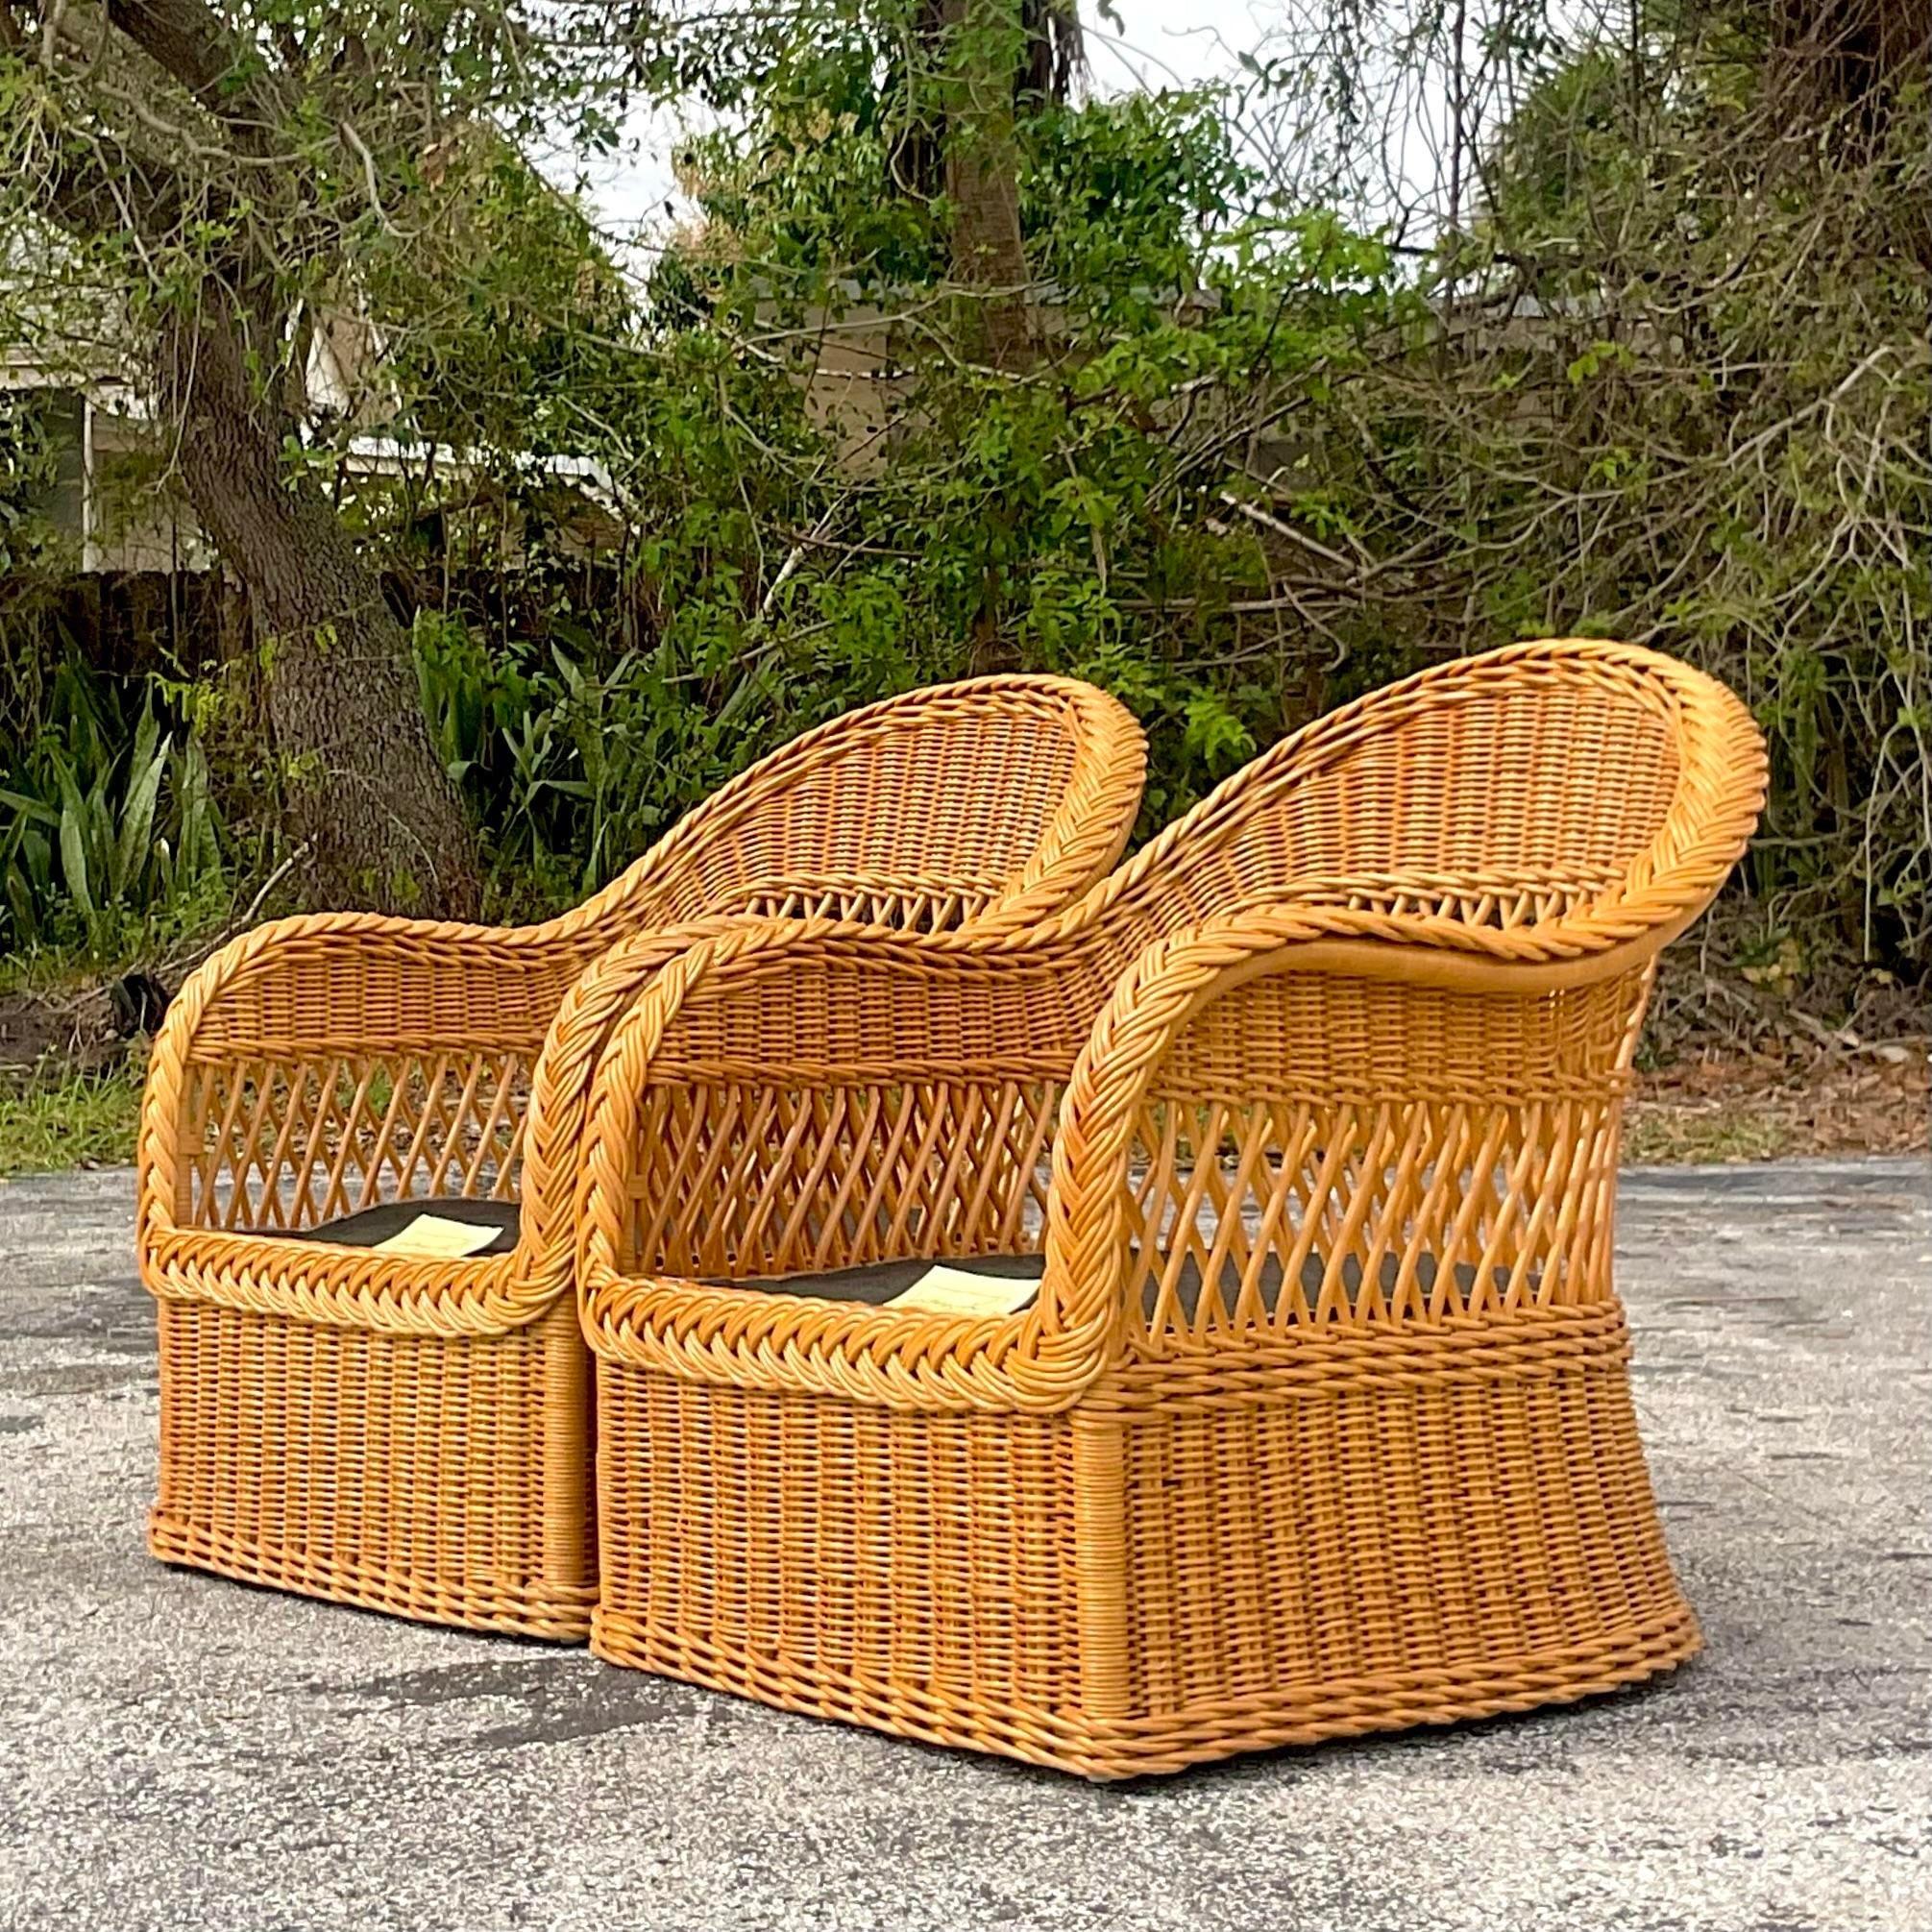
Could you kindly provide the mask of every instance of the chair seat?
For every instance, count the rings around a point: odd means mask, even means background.
[[[373,1247],[402,1232],[419,1215],[428,1214],[498,1230],[479,1257],[510,1253],[520,1235],[518,1203],[462,1197],[429,1197],[385,1203],[302,1232],[298,1238],[353,1247]],[[701,1278],[708,1286],[742,1286],[762,1293],[881,1307],[914,1287],[936,1262],[928,1258],[909,1258],[828,1272],[734,1282],[715,1275]],[[949,1258],[948,1264],[997,1280],[1039,1281],[1044,1271],[1042,1255]],[[1191,1259],[1184,1263],[1175,1282],[1174,1300],[1186,1321],[1194,1322],[1199,1312],[1202,1277]],[[1277,1308],[1284,1274],[1278,1258],[1266,1257],[1258,1285],[1259,1307],[1271,1315]],[[1309,1254],[1299,1270],[1303,1292],[1311,1301],[1320,1294],[1328,1266],[1325,1256]],[[1454,1268],[1453,1306],[1467,1308],[1476,1283],[1477,1269],[1461,1262]],[[1220,1289],[1223,1310],[1232,1313],[1240,1284],[1241,1268],[1230,1259],[1221,1271]],[[1414,1285],[1425,1296],[1433,1296],[1439,1272],[1434,1257],[1422,1256],[1413,1269]],[[1361,1262],[1351,1255],[1342,1260],[1341,1286],[1348,1302],[1355,1304],[1362,1284]],[[1384,1297],[1398,1285],[1399,1260],[1384,1255],[1378,1271]],[[1141,1308],[1151,1318],[1156,1311],[1159,1284],[1158,1269],[1141,1284]],[[1508,1287],[1509,1270],[1491,1269],[1491,1292],[1500,1295]],[[1533,1271],[1524,1287],[1533,1300],[1541,1284],[1541,1271]]]
[[[472,1198],[435,1196],[390,1201],[298,1233],[292,1238],[355,1248],[373,1248],[402,1233],[420,1216],[428,1215],[496,1230],[494,1237],[476,1254],[483,1257],[512,1253],[520,1233],[520,1210],[517,1202]]]
[[[417,1217],[426,1214],[498,1231],[478,1256],[511,1253],[521,1234],[518,1202],[434,1196],[389,1202],[302,1231],[291,1238],[370,1249],[404,1231]],[[734,1283],[725,1277],[700,1277],[708,1286],[745,1286],[764,1293],[882,1306],[913,1287],[936,1263],[933,1259],[913,1257],[830,1272]],[[1000,1280],[1038,1281],[1043,1272],[1043,1257],[1037,1255],[975,1256],[949,1261],[949,1265]]]
[[[881,1307],[915,1286],[934,1265],[945,1265],[968,1273],[1005,1281],[1039,1281],[1044,1270],[1043,1256],[1033,1255],[896,1259],[819,1274],[806,1274],[733,1283],[707,1277],[708,1285],[739,1286],[758,1292]]]
[[[518,1203],[460,1197],[426,1197],[385,1203],[302,1232],[293,1237],[352,1247],[373,1247],[402,1232],[419,1215],[427,1214],[499,1231],[479,1256],[512,1252],[521,1231]],[[930,1258],[909,1258],[822,1273],[739,1281],[712,1275],[699,1278],[708,1285],[740,1286],[765,1293],[882,1307],[914,1286],[936,1262]],[[1042,1255],[946,1257],[946,1264],[998,1280],[1039,1280],[1044,1270]],[[1174,1298],[1189,1321],[1198,1311],[1201,1277],[1191,1259],[1181,1266]],[[1276,1308],[1283,1277],[1280,1260],[1271,1254],[1264,1260],[1259,1284],[1260,1305],[1271,1313]],[[1299,1271],[1304,1293],[1311,1297],[1320,1292],[1328,1264],[1324,1255],[1309,1254]],[[1423,1255],[1412,1271],[1416,1284],[1425,1295],[1433,1294],[1439,1273],[1435,1257]],[[1454,1269],[1455,1304],[1468,1304],[1478,1271],[1460,1262]],[[1351,1255],[1342,1260],[1341,1284],[1353,1302],[1363,1281],[1360,1261]],[[1220,1275],[1225,1304],[1231,1308],[1242,1270],[1231,1259]],[[1377,1273],[1384,1295],[1396,1286],[1399,1258],[1385,1255]],[[1158,1290],[1157,1276],[1142,1283],[1142,1309],[1152,1315]],[[1491,1291],[1500,1292],[1508,1286],[1509,1270],[1491,1269]],[[1541,1284],[1541,1270],[1532,1270],[1524,1287],[1533,1296]]]

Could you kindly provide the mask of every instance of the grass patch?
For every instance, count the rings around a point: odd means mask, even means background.
[[[0,1084],[0,1177],[132,1162],[142,1089],[142,1068],[130,1063],[109,1072],[67,1072],[57,1078]]]
[[[1626,1164],[1652,1165],[1728,1164],[1768,1161],[1811,1151],[1799,1127],[1775,1114],[1744,1105],[1706,1113],[1662,1107],[1633,1109],[1627,1117],[1623,1156]]]

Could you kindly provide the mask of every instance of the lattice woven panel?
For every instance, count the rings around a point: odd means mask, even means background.
[[[869,876],[862,881],[793,875],[776,880],[754,882],[731,910],[761,917],[840,919],[907,931],[942,932],[958,929],[982,914],[997,898],[1002,880],[990,876],[971,882],[955,879],[946,882]]]
[[[1132,1259],[1125,1301],[1141,1341],[1197,1343],[1327,1322],[1423,1322],[1594,1298],[1608,1291],[1607,1195],[1615,1146],[1604,1104],[1518,1107],[1412,1102],[1333,1106],[1158,1103],[1140,1111],[1132,1163]]]
[[[665,1273],[738,1277],[819,1272],[910,1255],[1021,1252],[1034,1247],[1045,1204],[1046,1156],[1061,1089],[1044,1084],[938,1082],[920,1085],[809,1088],[662,1086],[648,1090],[641,1114],[631,1210],[630,1252]]]
[[[313,1063],[245,1061],[194,1067],[190,1101],[202,1127],[199,1151],[186,1165],[187,1213],[197,1225],[296,1232],[389,1199],[440,1195],[514,1197],[529,1087],[529,1063],[518,1053],[341,1057]]]

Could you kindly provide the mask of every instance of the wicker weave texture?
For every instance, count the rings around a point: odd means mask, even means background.
[[[1742,850],[1763,799],[1762,744],[1731,695],[1669,658],[1607,643],[1553,640],[1443,666],[1321,721],[1249,767],[1065,914],[1023,934],[900,937],[869,946],[823,922],[692,932],[652,972],[611,1035],[592,1089],[582,1168],[581,1309],[597,1363],[601,1592],[591,1639],[599,1654],[795,1707],[1106,1777],[1168,1771],[1229,1751],[1573,1699],[1669,1666],[1699,1642],[1665,1554],[1634,1424],[1610,1253],[1621,1110],[1657,950],[1700,913]],[[904,1256],[963,1258],[1040,1246],[1039,1297],[1021,1315],[978,1321],[758,1290],[758,1281]]]
[[[610,1021],[664,949],[651,935],[681,920],[711,918],[722,929],[804,913],[869,932],[1019,931],[1076,897],[1118,859],[1138,805],[1145,741],[1122,707],[1085,684],[1045,677],[999,677],[916,693],[820,726],[725,787],[600,895],[550,924],[506,931],[345,914],[282,920],[251,933],[207,963],[171,1007],[152,1060],[141,1128],[138,1239],[143,1281],[159,1302],[162,1400],[159,1496],[150,1521],[150,1547],[164,1559],[405,1615],[560,1639],[584,1637],[597,1584],[589,1490],[590,1371],[571,1295],[576,1167],[589,1079]],[[411,1260],[292,1235],[382,1201],[441,1195],[519,1199],[522,1232],[514,1254],[464,1262]],[[625,972],[599,980],[596,963],[623,943]]]

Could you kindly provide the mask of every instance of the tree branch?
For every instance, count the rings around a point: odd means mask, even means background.
[[[108,20],[190,92],[203,109],[232,130],[238,146],[258,153],[270,139],[286,105],[276,76],[253,50],[242,44],[200,0],[107,0]]]
[[[69,145],[51,163],[42,179],[42,199],[57,224],[80,237],[131,229],[141,242],[150,244],[180,228],[186,203],[178,178],[162,161],[123,149],[121,165],[115,168],[99,150],[85,156]]]

